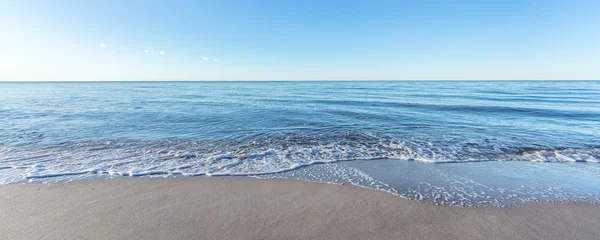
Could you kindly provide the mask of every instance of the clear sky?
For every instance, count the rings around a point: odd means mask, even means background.
[[[484,79],[600,79],[600,0],[544,0],[452,1],[448,0],[422,1],[285,0],[275,1],[241,0],[188,1],[80,0],[65,1],[53,0],[5,0],[0,2],[0,80],[341,80]]]

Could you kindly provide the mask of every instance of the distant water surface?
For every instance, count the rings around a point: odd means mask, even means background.
[[[567,163],[585,164],[585,174],[600,178],[597,163],[600,159],[600,81],[363,81],[359,82],[126,82],[0,83],[0,181],[7,183],[43,178],[77,179],[84,175],[256,175],[265,174],[269,177],[294,174],[317,168],[330,168],[327,172],[330,177],[336,175],[335,168],[352,168],[371,178],[379,176],[393,182],[381,182],[391,191],[401,189],[387,171],[369,171],[392,161],[399,173],[415,166],[405,161],[425,162],[418,165],[434,169],[429,163],[454,163],[453,168],[467,169],[476,166],[477,171],[488,171],[471,162],[491,161],[490,168],[511,170],[525,166],[508,162],[551,162],[552,168],[569,174]],[[346,160],[375,160],[362,163],[327,164],[315,167],[306,167],[318,163],[328,163]],[[585,199],[595,199],[593,187],[585,191]],[[293,169],[299,169],[288,173],[272,174]]]

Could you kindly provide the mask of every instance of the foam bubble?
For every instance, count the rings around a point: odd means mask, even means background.
[[[525,149],[502,147],[491,145],[478,145],[476,150],[466,149],[464,145],[453,145],[439,146],[429,143],[404,142],[391,139],[378,138],[365,141],[345,141],[331,142],[307,141],[302,142],[277,139],[254,140],[247,143],[223,143],[192,141],[178,141],[84,142],[38,147],[11,147],[5,146],[0,149],[0,169],[25,169],[26,179],[85,174],[105,174],[125,176],[164,175],[175,175],[244,176],[266,174],[288,171],[310,165],[342,161],[391,159],[423,162],[428,163],[453,163],[491,161],[573,162],[597,162],[600,157],[600,148]]]

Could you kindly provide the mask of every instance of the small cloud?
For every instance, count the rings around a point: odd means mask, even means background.
[[[219,60],[215,58],[216,59],[213,59],[214,62],[218,62]]]
[[[161,54],[159,55],[164,55],[167,53],[163,50],[162,49],[159,53]]]
[[[203,62],[204,61],[207,61],[208,59],[208,57],[202,57]]]
[[[150,51],[148,50],[144,50],[145,53],[148,53]]]
[[[104,43],[100,43],[100,47],[105,48],[106,46],[106,44]]]

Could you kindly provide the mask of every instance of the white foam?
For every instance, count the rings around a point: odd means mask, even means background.
[[[500,152],[495,148],[490,152],[483,154],[479,151],[460,153],[457,149],[441,150],[432,145],[409,147],[407,143],[381,142],[374,144],[345,144],[293,145],[289,146],[259,143],[249,146],[241,145],[231,149],[220,149],[198,148],[199,144],[184,142],[180,143],[144,142],[103,143],[79,143],[74,146],[66,145],[38,148],[1,147],[0,158],[3,164],[0,169],[25,169],[25,179],[56,177],[60,176],[90,174],[103,174],[123,176],[170,175],[196,176],[200,175],[215,176],[246,176],[278,173],[316,164],[342,161],[391,159],[423,162],[428,163],[453,163],[491,161],[508,161],[513,160],[539,162],[584,162],[597,163],[600,156],[600,148],[574,149],[536,150],[517,151],[512,150]]]

